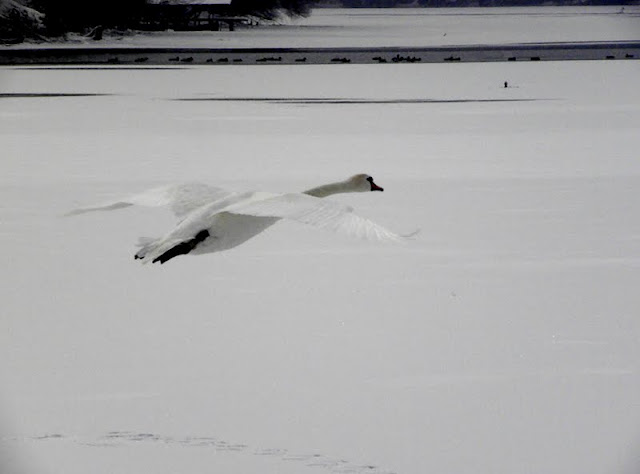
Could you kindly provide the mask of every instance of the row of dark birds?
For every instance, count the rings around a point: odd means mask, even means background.
[[[392,63],[414,63],[422,61],[422,58],[413,56],[402,56],[398,54],[390,59]],[[232,58],[222,57],[215,60],[212,58],[207,58],[206,63],[217,63],[221,64],[230,63],[242,63],[245,61],[241,58]],[[277,57],[263,57],[255,60],[256,63],[279,63],[283,62],[283,58],[279,56]],[[168,59],[169,62],[182,63],[193,63],[195,59],[191,56],[185,57],[176,56]],[[344,57],[333,57],[330,62],[332,63],[347,64],[351,63],[351,59]],[[541,61],[541,56],[533,56],[526,58],[518,58],[514,56],[506,58],[509,61],[515,61],[523,59],[533,61]],[[460,62],[462,57],[451,55],[442,59],[446,62]],[[390,61],[382,56],[377,56],[372,58],[373,61],[379,63],[386,63]],[[142,64],[149,61],[150,57],[139,57],[134,60],[135,63]],[[108,64],[117,64],[121,63],[120,58],[114,57],[107,60]],[[299,57],[294,59],[294,63],[307,63],[307,57]],[[634,59],[635,55],[627,53],[623,59]],[[604,59],[618,59],[613,55],[606,55]]]

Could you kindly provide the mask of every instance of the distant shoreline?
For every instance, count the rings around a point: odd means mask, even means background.
[[[205,65],[214,65],[337,64],[412,63],[439,63],[521,61],[596,60],[621,60],[640,59],[640,41],[622,42],[529,43],[525,44],[448,46],[428,47],[306,48],[167,48],[145,47],[91,48],[40,48],[0,50],[0,65],[6,66],[25,65],[44,66],[61,65],[112,66],[118,65],[137,66]]]

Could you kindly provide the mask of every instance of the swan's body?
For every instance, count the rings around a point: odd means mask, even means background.
[[[101,206],[77,209],[69,214],[77,214],[94,211],[118,209],[134,205],[153,206],[169,206],[180,220],[176,227],[159,239],[140,239],[140,249],[134,257],[141,260],[163,263],[174,257],[184,254],[202,254],[227,250],[246,242],[283,218],[361,238],[373,240],[402,241],[402,237],[352,212],[353,208],[320,198],[339,193],[373,191],[383,191],[369,175],[359,174],[341,182],[324,185],[299,193],[231,192],[199,183],[177,185],[158,188]]]

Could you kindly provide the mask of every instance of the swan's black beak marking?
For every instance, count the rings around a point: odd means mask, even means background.
[[[384,191],[384,189],[375,184],[372,177],[369,177],[368,176],[367,181],[369,181],[371,186],[371,191]]]

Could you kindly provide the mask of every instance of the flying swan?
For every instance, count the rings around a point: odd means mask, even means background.
[[[97,206],[75,209],[66,215],[74,215],[95,211],[115,210],[136,205],[153,207],[168,206],[179,220],[178,224],[161,238],[141,238],[135,258],[143,262],[164,263],[178,255],[211,253],[231,249],[254,237],[281,219],[287,219],[359,238],[377,241],[403,242],[407,237],[396,234],[373,222],[354,213],[352,207],[320,198],[335,194],[355,192],[383,191],[368,174],[358,174],[343,181],[319,186],[300,193],[240,192],[232,192],[200,183],[179,184],[160,187],[113,202]]]

